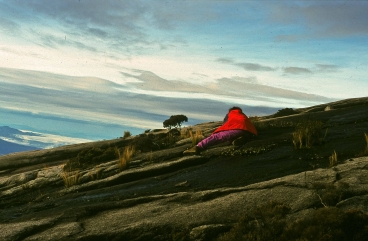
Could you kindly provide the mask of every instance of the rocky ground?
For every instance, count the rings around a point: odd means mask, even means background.
[[[254,220],[263,224],[251,229],[263,230],[259,240],[267,240],[264,229],[273,230],[276,224],[283,227],[279,233],[271,232],[282,240],[298,239],[317,240],[300,231],[289,234],[298,229],[292,223],[303,223],[307,218],[316,216],[320,211],[338,212],[342,221],[347,212],[359,228],[334,231],[358,239],[368,233],[368,136],[368,97],[345,100],[297,110],[286,109],[270,116],[252,118],[259,132],[258,139],[238,146],[227,143],[207,150],[197,156],[183,156],[182,152],[193,145],[191,138],[169,134],[164,130],[152,130],[138,136],[117,139],[0,156],[0,240],[203,240],[254,240],[243,236],[239,239],[239,224],[254,225]],[[276,218],[287,224],[277,223],[267,229],[270,220],[274,220],[275,214],[262,219],[256,212],[261,207],[267,211],[267,205],[274,207],[286,207],[287,213]],[[207,137],[222,122],[212,122],[184,128],[182,133],[189,129],[201,131]],[[135,146],[135,153],[126,167],[118,165],[118,152],[123,153],[130,146]],[[303,140],[299,143],[297,133],[310,134],[309,143]],[[335,240],[333,234],[320,231],[329,240]],[[245,224],[244,214],[256,217]]]

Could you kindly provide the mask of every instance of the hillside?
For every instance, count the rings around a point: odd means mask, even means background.
[[[183,135],[190,129],[199,130],[207,137],[221,122],[204,123],[182,129],[182,137],[163,130],[152,130],[133,137],[58,147],[51,149],[9,154],[0,157],[0,240],[202,240],[270,240],[270,236],[276,240],[335,240],[363,240],[368,234],[368,97],[338,101],[296,110],[285,109],[273,115],[251,118],[259,131],[258,139],[238,146],[226,143],[207,150],[197,156],[183,156],[183,151],[192,146],[191,138]],[[136,150],[126,166],[118,164],[118,160],[131,145]]]

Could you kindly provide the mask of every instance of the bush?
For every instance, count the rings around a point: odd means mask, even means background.
[[[274,113],[274,117],[279,117],[291,115],[299,113],[294,110],[295,109],[289,108],[285,108],[283,109],[278,110],[278,111],[275,115]]]
[[[131,137],[131,133],[128,131],[124,131],[123,139],[124,137],[124,139],[130,137]]]

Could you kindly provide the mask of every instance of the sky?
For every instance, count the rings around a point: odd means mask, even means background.
[[[190,1],[108,0],[21,0],[15,1],[0,0],[0,124],[26,130],[93,140],[120,137],[126,130],[136,134],[148,129],[163,128],[161,123],[172,115],[183,114],[187,116],[190,124],[222,120],[229,107],[240,106],[248,116],[271,114],[282,108],[300,108],[343,99],[368,96],[368,1],[256,1],[194,0]]]

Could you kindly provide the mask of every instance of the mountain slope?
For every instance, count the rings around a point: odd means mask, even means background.
[[[304,236],[306,229],[313,240],[338,234],[342,237],[346,234],[348,238],[338,240],[365,240],[368,223],[368,148],[365,136],[368,131],[368,98],[358,98],[296,110],[292,114],[280,117],[264,116],[254,121],[259,133],[258,139],[238,146],[233,146],[226,143],[209,149],[196,156],[183,156],[183,151],[191,146],[191,139],[168,135],[166,130],[155,130],[133,137],[66,146],[45,150],[13,154],[0,157],[0,239],[9,240],[147,240],[164,241],[168,240],[205,241],[214,240],[234,227],[245,224],[264,235],[277,228],[277,233],[271,233],[272,238],[262,236],[257,240],[311,240]],[[293,134],[300,127],[300,123],[322,123],[317,143],[300,148],[294,144]],[[133,144],[137,151],[125,169],[118,167],[118,157],[114,155],[115,147],[123,153],[125,148]],[[200,129],[206,137],[222,122],[218,121],[189,127],[194,130]],[[278,239],[283,227],[290,231],[288,238]],[[250,219],[257,209],[271,203],[273,209],[268,206]],[[331,155],[337,153],[337,162],[331,167]],[[268,217],[263,211],[279,211]],[[345,224],[341,229],[336,221]],[[334,232],[325,234],[332,227]]]

